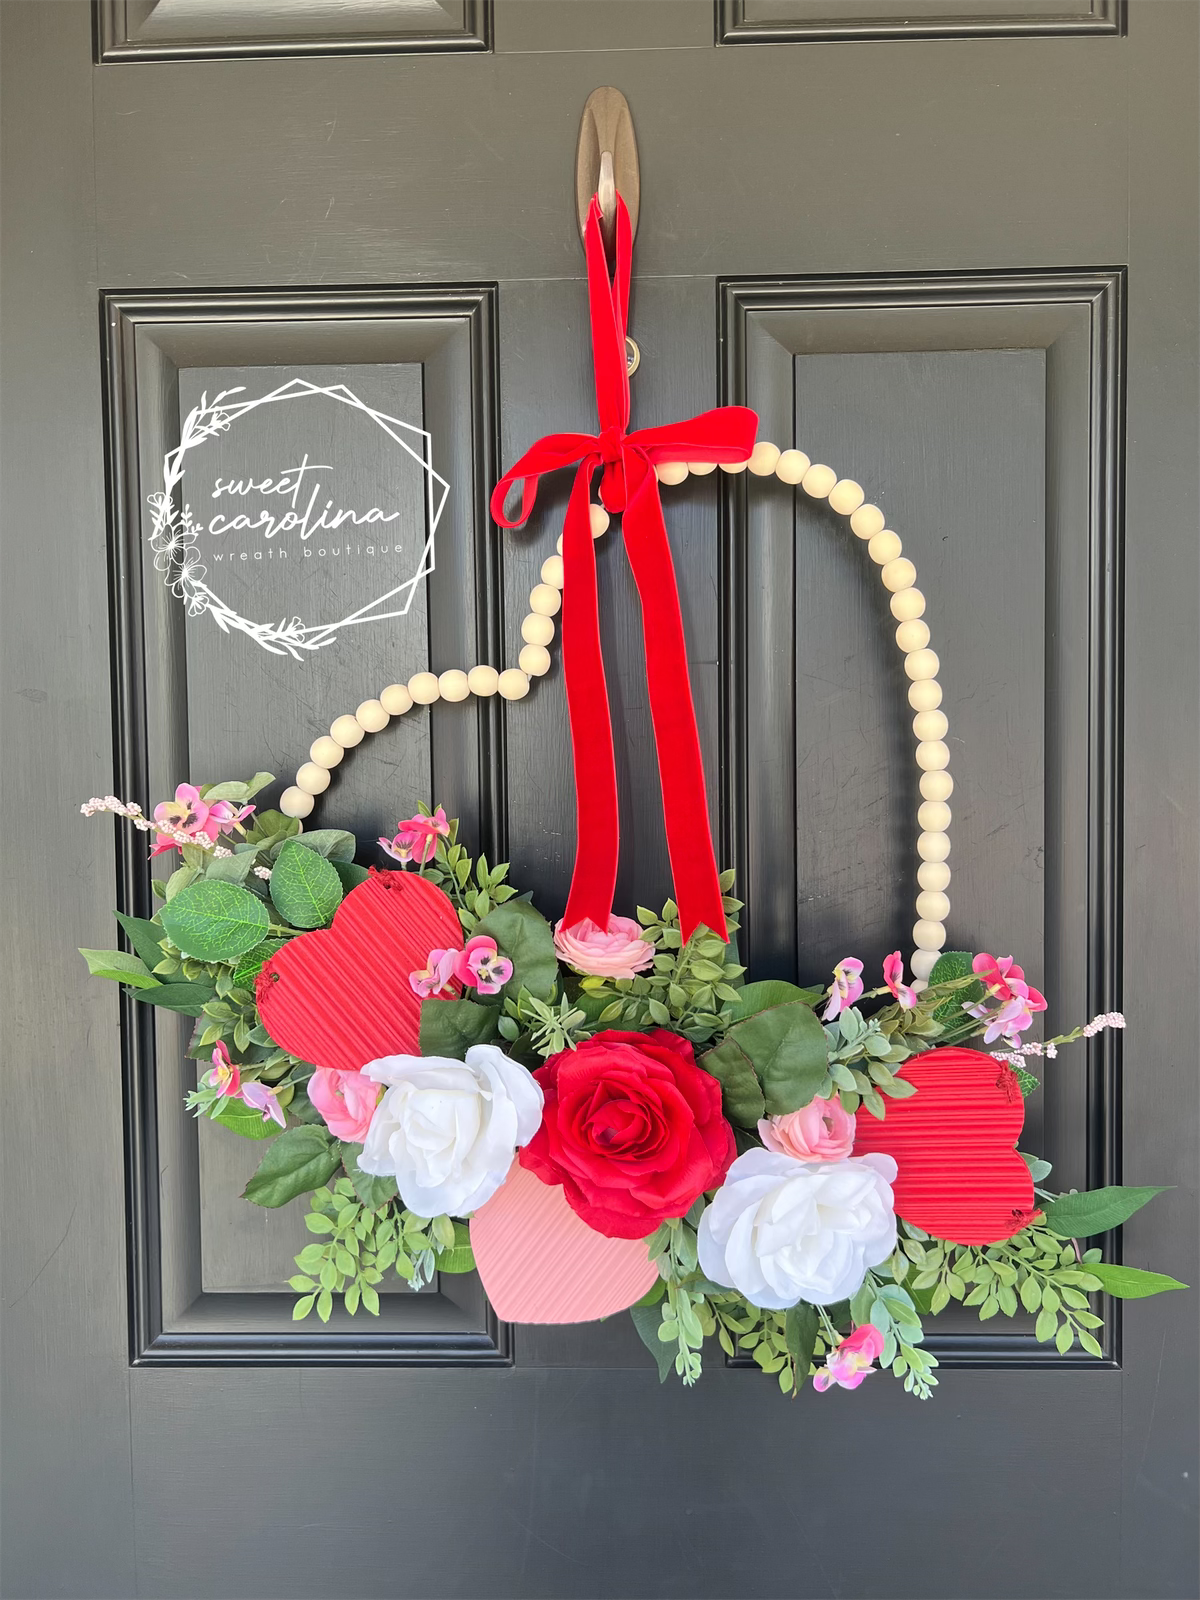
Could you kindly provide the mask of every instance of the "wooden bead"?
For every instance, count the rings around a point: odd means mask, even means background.
[[[923,919],[915,924],[912,935],[914,944],[918,950],[929,952],[939,952],[947,940],[945,928],[939,922]]]
[[[310,761],[301,765],[296,774],[296,786],[309,795],[316,796],[329,787],[331,777],[328,769]]]
[[[610,517],[608,511],[600,504],[592,503],[589,508],[590,527],[593,539],[601,537],[607,530],[610,524]],[[562,554],[560,541],[558,553]]]
[[[904,661],[904,671],[911,681],[920,681],[936,678],[941,663],[936,652],[927,647],[907,654]]]
[[[843,515],[849,516],[863,504],[865,498],[864,489],[854,480],[844,479],[837,482],[829,495],[829,503],[833,510]]]
[[[421,705],[429,705],[437,701],[440,696],[440,688],[437,676],[431,672],[419,672],[409,679],[407,687],[415,703]]]
[[[915,582],[915,567],[911,560],[902,556],[888,562],[882,567],[880,575],[885,588],[893,592],[910,588]]]
[[[930,632],[927,624],[920,618],[899,624],[895,632],[896,645],[904,652],[909,653],[922,649],[929,644]]]
[[[488,664],[474,666],[467,675],[469,689],[472,694],[479,697],[490,697],[497,692],[499,680],[499,672]]]
[[[748,463],[745,461],[740,462],[724,462],[720,463],[721,470],[730,474],[736,474],[746,471]]]
[[[526,643],[547,646],[552,640],[555,633],[555,623],[551,617],[531,611],[524,619],[521,628],[521,636]]]
[[[792,485],[801,483],[811,464],[810,458],[802,451],[795,449],[789,449],[782,452],[775,468],[776,475],[782,482]]]
[[[868,543],[868,553],[875,563],[882,566],[898,558],[902,552],[902,543],[898,535],[892,530],[885,528],[873,536]]]
[[[948,897],[941,891],[924,891],[916,898],[916,911],[920,918],[943,923],[950,913],[950,903]]]
[[[749,471],[756,476],[769,476],[774,474],[781,455],[779,448],[769,441],[761,440],[756,443],[748,464]]]
[[[833,469],[823,464],[814,464],[806,471],[801,485],[805,492],[814,498],[826,498],[837,481],[837,475]]]
[[[922,830],[932,832],[943,832],[949,828],[952,819],[951,808],[943,801],[933,801],[925,800],[918,809],[918,824]]]
[[[692,475],[703,476],[709,475],[716,470],[716,462],[688,462],[688,470]]]
[[[923,616],[926,602],[924,594],[914,586],[892,594],[889,604],[892,615],[899,622],[907,621]]]
[[[913,719],[913,731],[918,740],[931,740],[944,739],[948,729],[948,721],[944,713],[938,710],[920,711]]]
[[[380,693],[379,700],[390,716],[400,716],[407,712],[413,706],[413,699],[406,685],[400,684],[391,684]]]
[[[470,690],[467,673],[459,669],[450,669],[440,674],[438,681],[440,696],[444,701],[455,703],[467,700]]]
[[[299,819],[307,817],[314,809],[315,801],[312,795],[293,785],[283,791],[279,803],[281,811],[287,816]]]
[[[309,751],[310,760],[319,766],[329,769],[336,767],[344,758],[344,748],[329,735],[323,735],[313,742]]]
[[[551,617],[557,613],[561,605],[561,592],[548,584],[540,583],[531,590],[529,603],[531,611],[540,614]]]
[[[947,859],[951,848],[950,838],[944,831],[923,832],[918,836],[917,851],[922,860],[939,862]]]
[[[878,506],[868,503],[860,506],[850,517],[850,525],[853,532],[860,538],[867,540],[873,537],[885,527],[885,517]]]
[[[909,703],[914,711],[935,710],[941,704],[942,694],[940,683],[935,679],[912,682],[908,692]]]
[[[949,754],[948,748],[944,741],[922,741],[917,745],[916,758],[918,766],[923,770],[941,770],[948,766]]]
[[[358,745],[365,736],[365,731],[352,715],[346,714],[335,719],[330,729],[330,735],[342,748],[351,748]]]
[[[523,673],[540,676],[547,672],[551,664],[551,659],[548,651],[543,645],[530,643],[525,645],[520,652],[518,660],[520,669]]]
[[[923,890],[934,891],[943,891],[948,887],[951,880],[951,869],[945,861],[939,862],[921,862],[917,872],[917,879]]]
[[[361,703],[355,713],[355,719],[366,732],[375,733],[385,728],[390,720],[389,714],[378,699],[370,699]]]
[[[910,963],[911,969],[915,977],[922,981],[927,979],[938,959],[938,951],[919,949],[913,953]]]
[[[668,485],[678,485],[683,483],[688,475],[688,465],[684,462],[670,462],[659,464],[654,470],[659,481]]]
[[[530,685],[528,676],[522,671],[511,667],[499,674],[498,689],[500,694],[504,699],[512,701],[523,698],[528,694]]]
[[[542,582],[561,591],[564,585],[564,568],[562,555],[555,555],[546,559],[542,566],[540,575]]]
[[[954,781],[948,771],[940,769],[923,772],[920,781],[920,791],[924,799],[947,801],[954,792]]]

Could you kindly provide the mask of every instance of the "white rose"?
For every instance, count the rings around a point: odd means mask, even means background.
[[[362,1074],[388,1087],[374,1113],[358,1164],[367,1174],[395,1177],[402,1203],[418,1216],[464,1215],[483,1205],[504,1183],[517,1147],[526,1145],[541,1124],[543,1092],[530,1073],[490,1044],[469,1047],[465,1062],[437,1057],[393,1056],[365,1064]]]
[[[892,1157],[876,1153],[829,1163],[807,1162],[755,1148],[736,1158],[712,1203],[703,1212],[698,1231],[699,1265],[710,1280],[739,1290],[750,1303],[765,1309],[786,1309],[801,1300],[824,1306],[851,1297],[861,1284],[867,1269],[884,1261],[895,1249],[897,1234],[891,1186],[898,1170]]]

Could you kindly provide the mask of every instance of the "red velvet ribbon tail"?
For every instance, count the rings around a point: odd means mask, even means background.
[[[683,939],[687,940],[701,923],[726,940],[727,930],[709,820],[703,763],[688,670],[686,642],[675,574],[655,474],[648,466],[628,505],[624,518],[625,545],[641,599],[649,697],[656,742],[668,849]]]
[[[595,552],[590,523],[590,484],[599,459],[593,454],[580,463],[569,499],[563,533],[564,581],[562,627],[563,668],[572,737],[577,820],[575,867],[563,923],[568,929],[587,919],[606,930],[615,892],[619,850],[619,817],[614,747],[600,636]]]

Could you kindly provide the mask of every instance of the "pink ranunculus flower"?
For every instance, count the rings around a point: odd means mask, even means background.
[[[213,846],[221,832],[236,827],[256,809],[252,806],[238,807],[228,801],[217,801],[210,805],[202,799],[199,789],[189,783],[177,786],[174,800],[159,803],[154,810],[154,820],[197,840],[204,838]],[[158,833],[152,857],[178,847],[178,840],[170,835]]]
[[[1048,1003],[1042,994],[1027,983],[1022,967],[1015,963],[1012,956],[997,958],[987,953],[980,953],[974,957],[972,964],[973,970],[1002,1002],[1009,1002],[1017,998],[1023,1000],[1027,1009],[1033,1013],[1045,1011]]]
[[[365,1142],[374,1111],[382,1092],[381,1086],[367,1078],[359,1071],[318,1068],[308,1082],[309,1098],[324,1120],[330,1132],[340,1140],[360,1144]]]
[[[488,936],[477,935],[470,939],[456,961],[455,974],[465,987],[476,989],[480,994],[496,994],[511,978],[514,970],[512,960],[499,955],[496,941]]]
[[[833,1162],[848,1158],[853,1152],[856,1124],[855,1117],[845,1110],[835,1096],[828,1100],[816,1098],[807,1105],[791,1113],[759,1120],[758,1130],[764,1146],[774,1153],[805,1161]]]
[[[410,973],[410,985],[421,998],[429,998],[450,990],[459,976],[458,965],[463,952],[455,950],[435,949],[429,952],[427,964],[424,969]]]
[[[559,958],[577,971],[589,976],[631,980],[654,960],[654,945],[644,938],[642,928],[635,920],[610,914],[606,930],[587,917],[567,930],[562,920],[555,926],[554,941]]]
[[[903,981],[904,963],[900,952],[896,951],[886,957],[883,962],[882,969],[885,984],[903,1009],[913,1009],[917,1004],[918,996],[914,988]]]
[[[444,809],[440,805],[430,817],[421,814],[398,821],[396,835],[390,840],[382,836],[378,842],[385,851],[406,866],[411,859],[421,865],[427,864],[434,857],[438,838],[449,836],[450,825]]]
[[[825,1365],[816,1371],[813,1377],[813,1387],[821,1393],[835,1384],[846,1389],[856,1389],[874,1369],[871,1363],[883,1353],[884,1341],[882,1333],[871,1324],[862,1324],[827,1355]]]
[[[261,1082],[252,1081],[243,1085],[240,1097],[245,1104],[262,1112],[263,1121],[273,1120],[281,1127],[286,1127],[286,1119],[282,1108],[279,1104],[275,1091]]]
[[[847,957],[838,963],[834,970],[829,1002],[821,1016],[827,1021],[833,1020],[844,1010],[853,1005],[864,992],[864,986],[861,977],[863,962],[857,958]]]
[[[205,1076],[205,1083],[210,1088],[216,1089],[221,1097],[240,1098],[241,1072],[240,1066],[231,1061],[227,1047],[223,1041],[218,1040],[212,1054],[212,1070]]]

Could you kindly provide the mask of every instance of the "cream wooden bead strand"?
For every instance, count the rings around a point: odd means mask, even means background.
[[[296,772],[294,784],[283,792],[279,804],[284,814],[301,820],[312,814],[316,800],[330,785],[332,769],[342,761],[346,750],[358,746],[369,733],[378,733],[415,705],[430,705],[439,700],[459,703],[472,695],[486,699],[498,693],[507,700],[518,700],[528,695],[531,678],[546,673],[551,663],[548,647],[556,634],[554,618],[560,609],[564,574],[561,552],[543,562],[539,583],[531,590],[528,613],[520,626],[523,643],[517,666],[500,671],[488,665],[476,665],[468,671],[453,668],[438,675],[428,671],[416,673],[406,684],[389,684],[376,699],[364,701],[355,711],[335,718],[328,733],[313,742],[308,759]],[[593,537],[597,538],[609,527],[608,515],[600,505],[590,506]]]
[[[755,476],[775,475],[787,485],[798,486],[815,499],[826,499],[834,511],[849,519],[852,530],[864,542],[890,596],[890,609],[896,621],[896,644],[903,654],[913,720],[922,802],[918,812],[919,891],[912,937],[915,947],[910,964],[918,991],[924,987],[946,939],[945,922],[949,914],[949,827],[952,815],[947,802],[954,788],[948,769],[947,720],[940,708],[939,658],[930,645],[930,629],[924,620],[925,596],[915,587],[916,571],[897,534],[886,527],[882,510],[866,501],[864,489],[852,479],[840,479],[830,466],[813,462],[805,452],[795,449],[780,450],[772,442],[759,441],[747,463],[721,464],[724,471],[735,474],[748,469]],[[711,472],[709,464],[665,463],[655,469],[661,483],[679,485],[691,473]]]

